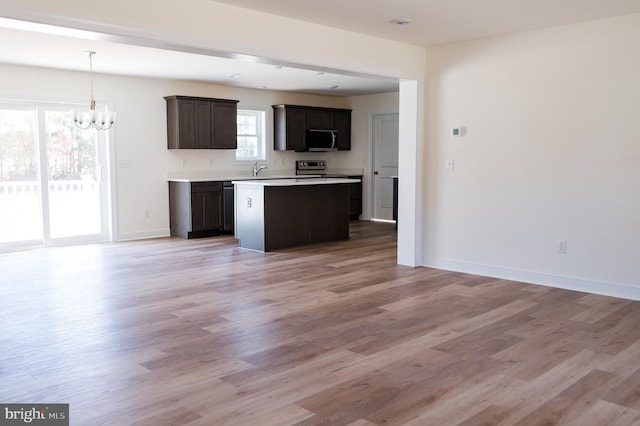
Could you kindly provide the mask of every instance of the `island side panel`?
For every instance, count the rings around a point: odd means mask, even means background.
[[[261,251],[265,251],[265,242],[264,197],[264,187],[260,185],[252,185],[244,184],[242,185],[235,185],[235,205],[236,237],[239,241],[240,247]]]
[[[349,184],[336,184],[334,185],[319,185],[313,188],[309,193],[309,242],[313,243],[349,239],[350,204],[350,188]]]
[[[190,183],[186,182],[169,182],[169,196],[170,218],[170,230],[171,236],[187,238],[191,229],[191,196]]]
[[[265,191],[265,251],[309,244],[309,194],[314,187],[306,186],[266,186]]]

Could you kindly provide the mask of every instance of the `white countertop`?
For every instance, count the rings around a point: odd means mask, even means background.
[[[166,173],[166,180],[173,182],[211,182],[272,179],[291,179],[314,178],[320,178],[320,175],[296,175],[295,172],[291,173],[286,169],[272,170],[262,171],[256,178],[249,173],[247,174],[233,170],[207,171],[172,171]],[[363,169],[327,169],[326,174],[342,174],[346,176],[358,176],[363,174]]]
[[[238,180],[232,181],[233,184],[238,185],[248,184],[252,185],[267,186],[294,186],[317,185],[334,184],[355,183],[359,183],[360,179],[336,178],[317,178],[309,179],[307,175],[307,178],[295,179],[264,179]]]
[[[250,180],[254,181],[267,180],[278,180],[289,179],[320,178],[320,175],[308,175],[304,176],[288,175],[266,175],[257,177],[249,176],[201,176],[179,177],[167,177],[167,181],[178,182],[206,182],[229,181],[233,181]]]

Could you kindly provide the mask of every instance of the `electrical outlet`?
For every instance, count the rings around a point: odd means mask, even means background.
[[[251,208],[252,206],[252,200],[251,198],[247,198],[246,204],[247,208]]]
[[[150,219],[150,211],[148,208],[144,210],[144,218],[148,219],[149,217]]]
[[[559,241],[558,242],[558,247],[557,252],[560,254],[566,254],[567,252],[567,241],[561,240]]]

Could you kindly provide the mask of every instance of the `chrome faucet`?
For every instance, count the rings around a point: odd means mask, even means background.
[[[264,169],[268,169],[268,167],[266,164],[259,166],[259,162],[256,162],[253,166],[253,176],[256,177],[260,171]]]

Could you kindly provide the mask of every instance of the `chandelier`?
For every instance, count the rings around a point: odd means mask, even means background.
[[[76,110],[72,110],[72,117],[76,127],[84,130],[92,127],[98,130],[109,130],[114,123],[116,116],[116,112],[108,110],[107,106],[104,112],[100,111],[96,112],[96,103],[94,98],[93,85],[93,76],[92,57],[97,52],[91,51],[87,51],[89,58],[90,88],[90,109],[78,111]]]

